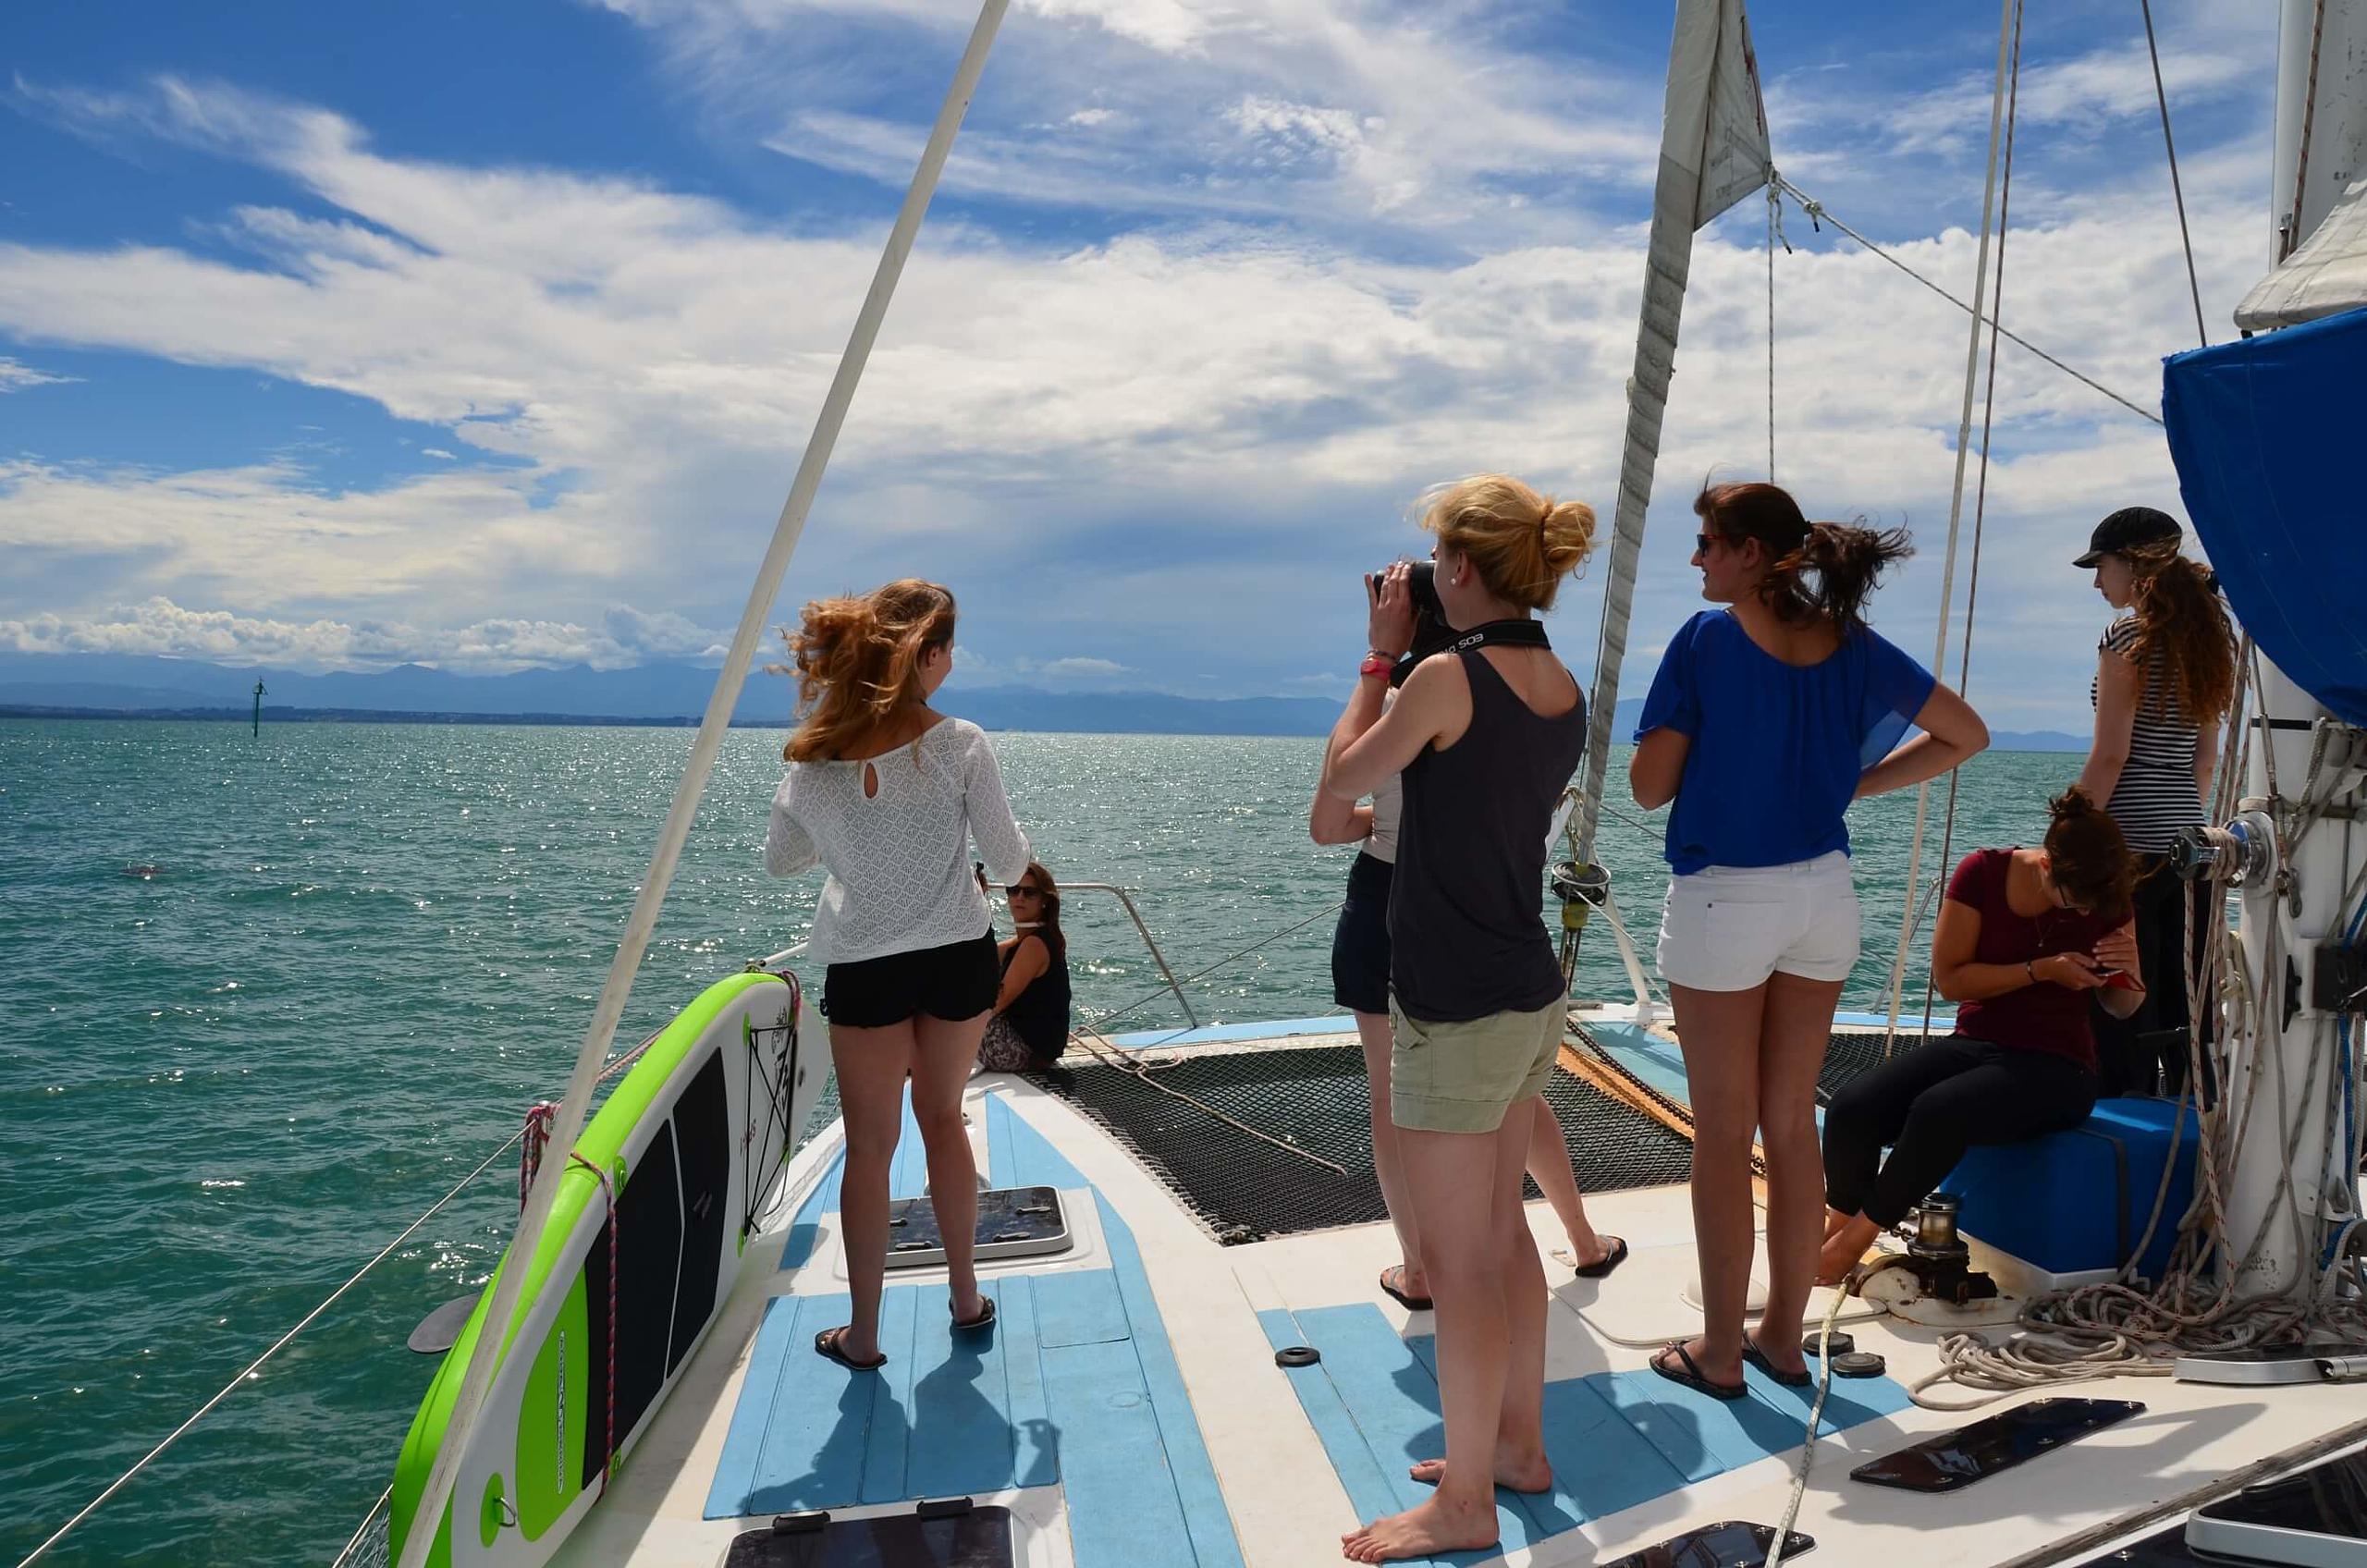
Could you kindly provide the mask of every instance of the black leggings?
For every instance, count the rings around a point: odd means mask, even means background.
[[[1836,1092],[1824,1115],[1823,1147],[1829,1205],[1846,1216],[1861,1213],[1886,1228],[1896,1224],[1948,1175],[1970,1145],[2014,1143],[2079,1125],[2095,1105],[2097,1078],[2079,1062],[2052,1053],[2015,1049],[1953,1035],[1894,1057],[1850,1080]],[[1886,1162],[1880,1158],[1885,1144],[1894,1145]]]
[[[2103,1095],[2179,1095],[2186,1085],[2189,1064],[2187,948],[2189,928],[2194,934],[2195,974],[2201,972],[2205,911],[2217,907],[2205,888],[2180,879],[2161,857],[2142,856],[2140,862],[2149,867],[2133,890],[2133,917],[2146,993],[2138,1011],[2126,1021],[2114,1016],[2100,1005],[2103,992],[2091,993],[2091,1022],[2097,1043]],[[2204,1085],[2204,1102],[2215,1102],[2215,1085]],[[2206,1016],[2205,1043],[2213,1037]]]

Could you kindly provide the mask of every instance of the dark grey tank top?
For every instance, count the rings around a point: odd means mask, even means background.
[[[1478,649],[1459,654],[1471,693],[1473,717],[1466,733],[1446,750],[1426,749],[1403,771],[1404,806],[1389,917],[1393,1000],[1407,1015],[1428,1022],[1465,1022],[1504,1011],[1534,1011],[1553,1003],[1566,990],[1541,916],[1547,835],[1555,805],[1581,760],[1588,729],[1584,692],[1568,713],[1549,719],[1531,711]]]

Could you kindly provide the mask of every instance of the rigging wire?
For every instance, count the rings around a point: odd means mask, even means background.
[[[375,1254],[143,1456],[19,1562],[18,1568],[29,1568],[173,1445],[381,1263],[393,1254],[416,1231],[501,1158],[523,1134],[522,1127]]]
[[[2012,45],[1998,214],[1996,267],[1990,304],[1991,330],[1984,393],[1981,447],[1974,509],[1972,550],[1968,575],[1968,597],[1957,686],[1959,696],[1968,692],[1985,519],[1985,502],[1990,466],[2000,321],[2009,227],[2011,180],[2017,119],[2018,71],[2021,55],[2024,0],[2015,0]],[[1952,864],[1953,833],[1963,768],[1961,764],[1949,771],[1939,870],[1932,885],[1939,887]],[[1926,964],[1921,1033],[1927,1040],[1931,1033],[1934,996],[1933,966]],[[1910,947],[1915,939],[1915,923],[1911,918],[1904,939]]]
[[[1814,224],[1830,223],[1841,234],[1965,312],[1978,316],[1979,311],[1836,216],[1823,203],[1779,175],[1774,178],[1784,192],[1794,199]],[[2161,416],[2071,365],[2016,332],[1999,327],[1999,335],[2057,370],[2143,419],[2158,425],[2164,423]]]
[[[1968,340],[1945,552],[1944,557],[1933,665],[1934,673],[1944,670],[1961,523],[1973,404],[1981,359],[1981,314],[1976,309]],[[2002,0],[1999,42],[1973,294],[1979,301],[1988,289],[1990,255],[2010,70],[2018,70],[2014,27],[2020,0]],[[1913,838],[1907,875],[1900,936],[1890,974],[1884,1051],[1886,1058],[1895,1046],[1914,913],[1917,880],[1923,849],[1931,789],[1928,779],[1918,787]]]
[[[2166,99],[2161,70],[2150,0],[2140,0],[2175,202],[2198,333],[2203,348],[2211,346],[2200,298],[2199,284],[2183,197]]]

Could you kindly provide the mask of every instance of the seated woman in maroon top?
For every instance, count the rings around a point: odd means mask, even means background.
[[[2113,819],[2076,788],[2054,801],[2042,848],[1975,850],[1959,864],[1947,888],[1932,946],[1936,990],[1959,1005],[1953,1035],[1892,1058],[1845,1084],[1826,1109],[1823,1144],[1829,1212],[1818,1280],[1834,1283],[1860,1260],[1880,1232],[1896,1224],[1953,1170],[1969,1145],[2017,1142],[2079,1125],[2091,1110],[2097,1095],[2097,1053],[2088,1017],[2091,996],[2116,1018],[2135,1013],[2144,995],[2129,900],[2137,867]]]

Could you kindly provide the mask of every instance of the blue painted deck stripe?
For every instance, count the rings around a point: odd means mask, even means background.
[[[1033,1280],[1023,1276],[1004,1278],[999,1296],[999,1319],[995,1330],[1004,1352],[1007,1398],[1006,1412],[1012,1437],[1012,1484],[1022,1488],[1051,1485],[1059,1476],[1059,1431],[1051,1423],[1038,1342]]]
[[[724,1516],[717,1508],[728,1503],[723,1513],[732,1515],[754,1510],[745,1506],[776,1413],[774,1392],[779,1385],[788,1350],[796,1341],[795,1328],[802,1303],[794,1298],[776,1298],[768,1303],[753,1345],[742,1398],[735,1405],[705,1509],[709,1517]]]
[[[1367,1522],[1397,1510],[1396,1491],[1364,1439],[1321,1362],[1311,1366],[1283,1369],[1307,1419],[1318,1437],[1359,1521]],[[1257,1313],[1260,1324],[1276,1351],[1312,1343],[1288,1310],[1271,1309]]]
[[[998,1302],[997,1324],[985,1330],[955,1331],[949,1307],[931,1312],[924,1299],[915,1329],[914,1364],[919,1370],[913,1390],[907,1477],[913,1497],[970,1495],[1012,1485],[1014,1444],[1013,1422],[1009,1415],[1008,1343],[1002,1331],[1000,1296],[1027,1293],[1027,1280],[982,1280],[982,1293]]]
[[[1755,1371],[1748,1376],[1750,1397],[1731,1403],[1693,1392],[1645,1370],[1550,1381],[1545,1389],[1544,1439],[1556,1475],[1553,1491],[1530,1498],[1498,1492],[1502,1550],[1510,1550],[1748,1464],[1797,1450],[1813,1390],[1788,1390]],[[1356,1508],[1367,1517],[1402,1508],[1424,1492],[1404,1474],[1406,1462],[1433,1454],[1441,1438],[1432,1337],[1403,1338],[1375,1306],[1359,1305],[1260,1313],[1260,1324],[1274,1345],[1312,1344],[1323,1354],[1318,1366],[1290,1372],[1293,1388]],[[1830,1433],[1906,1409],[1907,1390],[1886,1378],[1837,1385],[1828,1397],[1821,1430]]]
[[[1354,1034],[1356,1028],[1353,1017],[1345,1012],[1309,1018],[1212,1024],[1195,1028],[1160,1028],[1132,1031],[1109,1037],[1112,1043],[1131,1049],[1165,1044],[1184,1045],[1274,1038],[1291,1035]]]
[[[1031,1279],[1039,1343],[1046,1348],[1122,1341],[1132,1335],[1129,1315],[1113,1269],[1043,1273]]]
[[[1213,1024],[1194,1028],[1160,1028],[1132,1031],[1110,1036],[1112,1043],[1131,1048],[1164,1044],[1184,1045],[1352,1033],[1355,1027],[1350,1014],[1339,1013],[1314,1017]],[[1834,1018],[1835,1024],[1860,1028],[1886,1026],[1885,1013],[1839,1011]],[[1936,1033],[1954,1028],[1954,1009],[1935,1006],[1932,1026]],[[1919,1031],[1922,1024],[1919,1002],[1911,1011],[1902,1010],[1901,1025]],[[1590,1029],[1625,1028],[1626,1024],[1589,1023]]]
[[[778,1297],[768,1305],[750,1373],[726,1441],[726,1457],[745,1459],[745,1469],[719,1464],[705,1510],[710,1517],[732,1517],[832,1505],[843,1506],[859,1496],[872,1395],[870,1382],[831,1371],[815,1356],[810,1342],[819,1329],[846,1321],[852,1305],[849,1296]],[[770,1379],[760,1385],[754,1377],[759,1364],[770,1369]],[[739,1439],[750,1428],[756,1438],[752,1449]]]
[[[990,1159],[1000,1162],[1008,1158],[1010,1174],[997,1173],[992,1180],[998,1187],[1041,1185],[1065,1190],[1087,1187],[1090,1183],[1047,1138],[1010,1107],[1001,1094],[987,1096]],[[1000,1153],[994,1140],[999,1128],[1003,1141]]]
[[[1196,1568],[1193,1540],[1183,1506],[1168,1478],[1171,1456],[1162,1445],[1162,1427],[1143,1385],[1141,1366],[1132,1342],[1115,1341],[1044,1348],[1041,1358],[1050,1415],[1060,1432],[1062,1475],[1074,1561],[1080,1565],[1123,1564],[1128,1568]]]
[[[1520,1497],[1519,1501],[1538,1526],[1539,1539],[1683,1488],[1685,1481],[1654,1447],[1626,1423],[1598,1386],[1598,1377],[1549,1380],[1545,1386],[1540,1422],[1547,1453],[1554,1473],[1554,1488],[1550,1493]],[[1408,1336],[1406,1345],[1422,1366],[1436,1378],[1435,1338],[1429,1335]]]
[[[800,1268],[812,1258],[818,1238],[818,1221],[823,1215],[838,1210],[844,1162],[842,1149],[831,1161],[798,1211],[785,1242],[780,1265],[781,1269]]]
[[[1393,1494],[1391,1512],[1415,1506],[1431,1495],[1433,1489],[1412,1479],[1407,1469],[1414,1461],[1443,1455],[1444,1437],[1436,1372],[1375,1308],[1360,1305],[1298,1311],[1298,1323],[1322,1353],[1335,1388]],[[1549,1494],[1533,1498],[1501,1489],[1496,1494],[1502,1552],[1534,1545],[1581,1522]],[[1448,1561],[1477,1560],[1455,1553]]]
[[[1127,1313],[1136,1331],[1133,1342],[1161,1434],[1166,1460],[1183,1510],[1198,1568],[1241,1568],[1243,1562],[1237,1537],[1190,1398],[1131,1230],[1097,1190],[1095,1200]]]
[[[864,1448],[865,1457],[859,1501],[866,1504],[892,1502],[914,1495],[906,1485],[907,1457],[912,1436],[911,1413],[917,1356],[916,1328],[923,1298],[934,1298],[941,1304],[943,1292],[918,1286],[883,1292],[878,1336],[881,1352],[889,1357],[887,1365],[874,1373],[860,1375],[873,1394]]]

